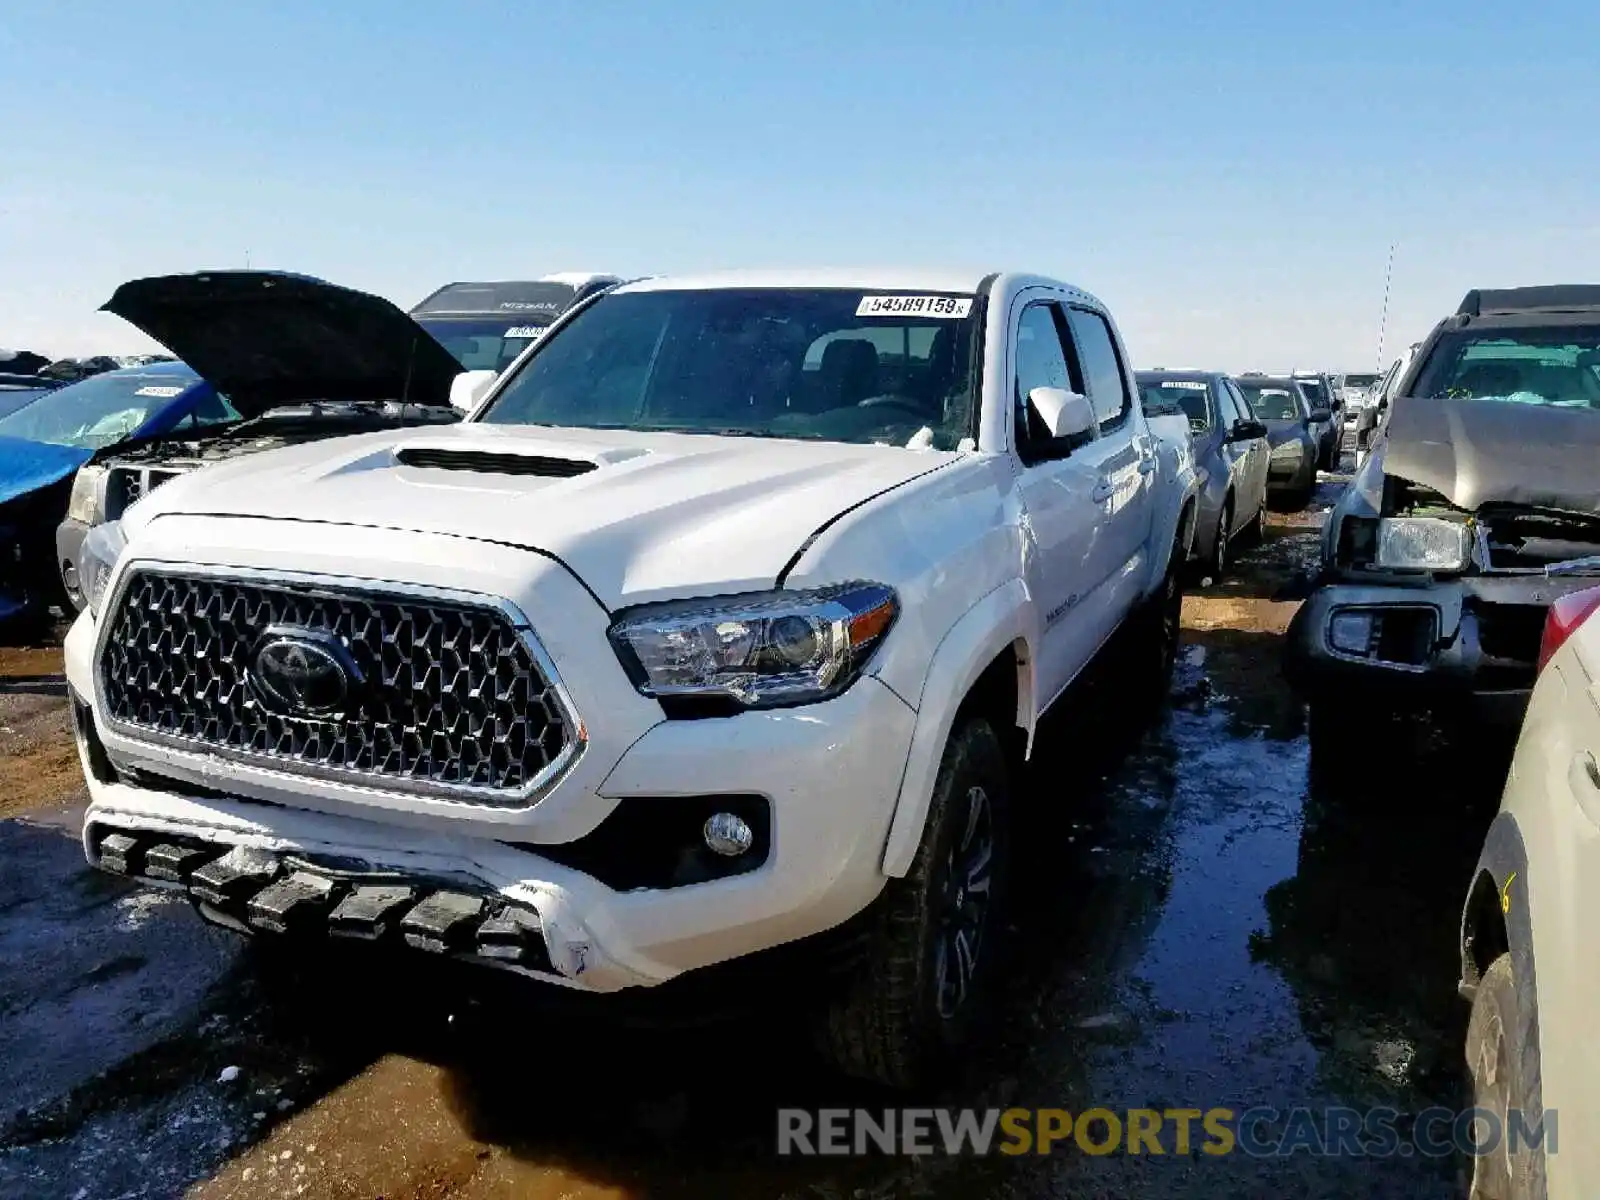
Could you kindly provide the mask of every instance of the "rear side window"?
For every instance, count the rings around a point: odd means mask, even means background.
[[[1088,395],[1103,430],[1115,426],[1127,417],[1130,405],[1126,376],[1109,327],[1105,319],[1097,313],[1082,309],[1068,309],[1068,320],[1081,357],[1082,368]]]

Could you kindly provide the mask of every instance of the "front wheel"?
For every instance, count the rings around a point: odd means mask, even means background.
[[[1470,1200],[1529,1200],[1546,1195],[1543,1149],[1513,1143],[1511,1113],[1520,1114],[1519,1132],[1542,1122],[1543,1113],[1535,1110],[1539,1104],[1541,1066],[1533,1026],[1531,1006],[1520,992],[1508,952],[1494,959],[1477,985],[1466,1040],[1466,1054],[1475,1107],[1492,1113],[1500,1129],[1486,1131],[1491,1141],[1478,1147],[1474,1156]]]
[[[844,1074],[894,1087],[912,1087],[926,1080],[967,1040],[982,1003],[1009,859],[1009,780],[1000,740],[987,720],[970,717],[953,732],[944,751],[921,844],[905,878],[891,880],[876,905],[870,957],[822,1013],[818,1030],[822,1053]]]

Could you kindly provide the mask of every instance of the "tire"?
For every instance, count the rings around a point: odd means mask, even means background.
[[[870,956],[821,1013],[817,1033],[822,1053],[842,1074],[898,1088],[914,1087],[934,1076],[969,1039],[991,968],[1009,857],[1010,786],[1002,744],[987,720],[971,717],[953,731],[944,751],[921,844],[906,877],[890,880],[874,911]]]
[[[1470,1200],[1542,1200],[1546,1193],[1543,1149],[1518,1146],[1513,1153],[1506,1136],[1508,1112],[1520,1109],[1526,1126],[1542,1120],[1540,1062],[1531,997],[1521,996],[1508,952],[1497,957],[1484,973],[1476,989],[1466,1040],[1466,1061],[1476,1107],[1487,1109],[1498,1118],[1502,1132],[1500,1143],[1490,1152],[1473,1158]]]
[[[1230,563],[1231,528],[1234,510],[1234,498],[1230,495],[1224,501],[1214,539],[1210,560],[1206,566],[1206,570],[1212,577],[1214,581],[1221,581],[1227,573]]]

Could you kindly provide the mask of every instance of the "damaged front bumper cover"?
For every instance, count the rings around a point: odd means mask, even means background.
[[[1441,578],[1424,576],[1378,582],[1352,581],[1349,575],[1337,575],[1317,588],[1295,613],[1284,648],[1286,673],[1297,690],[1310,697],[1355,693],[1378,694],[1423,706],[1464,706],[1480,719],[1496,724],[1520,722],[1536,675],[1538,650],[1547,608],[1559,596],[1597,583],[1594,576],[1522,573]]]
[[[601,886],[516,847],[486,842],[471,849],[444,845],[422,852],[399,831],[348,818],[275,809],[268,829],[250,802],[196,798],[113,785],[105,787],[87,814],[82,840],[89,861],[102,870],[184,893],[207,920],[243,933],[272,936],[349,938],[399,946],[501,968],[582,990],[600,992],[658,984],[677,973],[658,964],[621,960],[577,913],[594,911],[593,898],[578,894]]]

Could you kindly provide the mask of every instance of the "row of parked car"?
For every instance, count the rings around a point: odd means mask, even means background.
[[[1423,340],[1409,347],[1368,394],[1358,425],[1359,468],[1324,525],[1321,579],[1290,625],[1285,650],[1290,676],[1310,704],[1313,771],[1337,775],[1355,794],[1373,759],[1402,753],[1419,716],[1458,735],[1448,745],[1462,753],[1498,729],[1518,735],[1503,798],[1466,891],[1460,939],[1462,994],[1473,1003],[1465,1048],[1477,1105],[1495,1114],[1503,1131],[1514,1111],[1529,1129],[1559,1112],[1562,1128],[1583,1131],[1600,1118],[1593,1088],[1600,1062],[1589,1010],[1600,985],[1600,945],[1583,934],[1600,879],[1600,307],[1600,286],[1550,286],[1474,291]],[[1600,1173],[1600,1147],[1581,1134],[1536,1144],[1509,1138],[1474,1163],[1473,1197],[1586,1196]]]
[[[113,519],[151,488],[205,464],[270,448],[369,430],[456,421],[476,386],[504,367],[567,307],[618,281],[617,275],[567,273],[524,282],[447,284],[405,314],[384,299],[299,276],[273,272],[220,272],[128,283],[103,306],[172,350],[175,355],[49,363],[40,356],[15,354],[5,363],[17,367],[0,382],[0,589],[0,626],[23,627],[47,619],[52,605],[83,607],[76,554],[89,527]],[[466,386],[452,399],[451,386],[463,373]]]
[[[1277,377],[1250,372],[1236,378],[1220,372],[1156,370],[1139,372],[1137,378],[1146,414],[1180,414],[1188,423],[1201,484],[1194,551],[1209,576],[1219,579],[1228,570],[1231,548],[1240,538],[1259,539],[1268,504],[1295,511],[1309,503],[1319,472],[1336,467],[1343,436],[1345,394],[1329,375],[1308,373]]]

